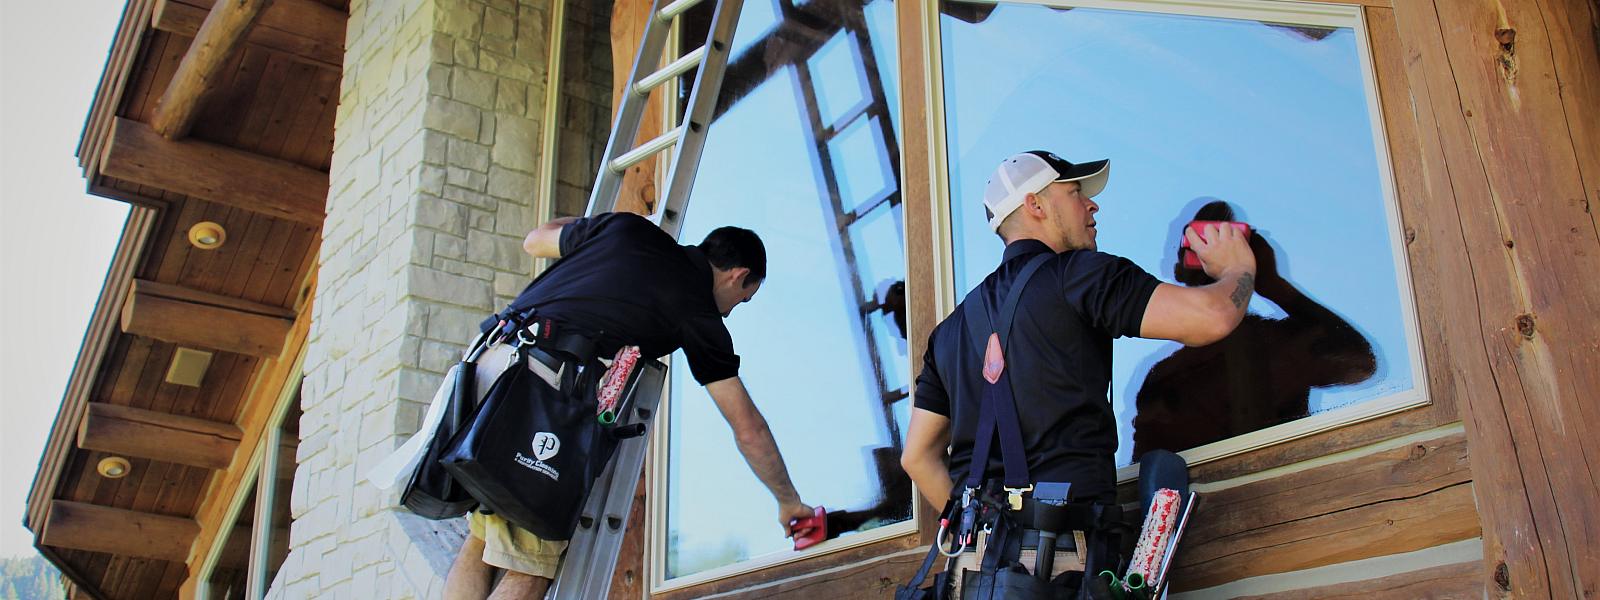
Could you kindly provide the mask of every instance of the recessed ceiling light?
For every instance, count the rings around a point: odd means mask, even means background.
[[[97,471],[106,478],[115,479],[121,478],[127,475],[131,469],[131,465],[127,459],[117,456],[110,456],[100,460],[97,466]]]
[[[208,221],[195,223],[188,231],[188,238],[191,244],[198,248],[208,250],[220,247],[226,241],[226,232],[220,224]]]

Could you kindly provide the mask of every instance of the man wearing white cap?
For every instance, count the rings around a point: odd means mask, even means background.
[[[1241,320],[1253,290],[1255,263],[1246,238],[1229,227],[1184,232],[1214,283],[1200,288],[1164,284],[1127,259],[1097,251],[1096,197],[1107,187],[1109,160],[1075,164],[1046,151],[1029,151],[1005,159],[988,182],[982,202],[990,227],[1007,244],[1001,263],[932,334],[914,393],[915,400],[902,459],[903,467],[934,506],[944,506],[957,482],[967,482],[980,427],[981,401],[986,385],[994,384],[1000,352],[969,332],[967,303],[978,301],[990,317],[975,330],[1002,329],[1000,315],[1014,281],[1034,257],[1044,254],[1016,298],[1013,323],[1004,336],[1003,366],[1017,413],[1029,482],[1069,482],[1072,501],[1107,503],[1115,500],[1117,427],[1109,399],[1112,338],[1128,336],[1174,340],[1190,346],[1208,345],[1228,335]],[[1004,471],[1001,451],[986,451],[990,441],[984,440],[986,459],[978,480],[997,481]]]

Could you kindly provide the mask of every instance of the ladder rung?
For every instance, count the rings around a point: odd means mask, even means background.
[[[644,95],[662,83],[680,75],[689,70],[698,66],[706,54],[706,45],[700,47],[684,55],[663,68],[645,77],[635,84],[633,89],[636,94]]]
[[[613,171],[620,174],[630,167],[663,150],[676,144],[685,131],[685,125],[679,126],[635,148],[613,160],[608,167]]]
[[[666,21],[670,20],[698,4],[702,0],[676,0],[659,11],[657,18]]]

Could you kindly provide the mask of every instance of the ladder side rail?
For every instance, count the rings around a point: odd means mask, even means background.
[[[634,89],[641,80],[654,72],[659,63],[671,21],[659,18],[659,8],[664,0],[657,0],[654,4],[629,76],[629,82],[621,96],[621,103],[607,143],[586,212],[589,217],[614,210],[624,174],[612,171],[610,166],[615,159],[631,151],[650,95],[634,93]]]
[[[705,45],[707,55],[696,72],[694,87],[688,102],[688,113],[680,127],[685,128],[683,137],[678,144],[675,157],[669,171],[660,222],[662,229],[676,238],[681,230],[684,214],[694,182],[712,115],[721,90],[724,74],[743,0],[721,0],[716,7]]]

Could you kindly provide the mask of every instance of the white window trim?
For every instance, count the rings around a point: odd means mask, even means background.
[[[1105,9],[1259,21],[1323,27],[1346,27],[1354,29],[1388,226],[1405,337],[1411,351],[1407,358],[1412,370],[1412,388],[1179,452],[1191,466],[1218,460],[1431,403],[1411,279],[1385,127],[1363,8],[1356,5],[1278,0],[1008,0],[1004,2],[985,0],[956,0],[966,2],[998,3]],[[931,147],[928,153],[933,184],[935,274],[942,292],[935,302],[942,318],[951,313],[958,304],[953,267],[953,230],[950,215],[948,148],[946,133],[940,12],[936,7],[928,10],[923,32],[926,75],[927,123]],[[1138,468],[1136,463],[1117,469],[1119,484],[1137,479]]]
[[[202,562],[194,597],[203,600],[211,598],[209,581],[216,568],[231,531],[232,524],[236,523],[250,494],[255,494],[257,503],[249,544],[248,572],[246,576],[247,598],[264,598],[271,582],[265,580],[267,542],[271,539],[262,533],[272,529],[270,505],[276,492],[271,485],[263,487],[260,483],[264,474],[274,474],[277,468],[277,446],[281,441],[281,425],[303,379],[302,367],[306,352],[303,347],[295,358],[290,372],[294,374],[275,401],[272,412],[245,468],[245,473],[229,505],[226,516]],[[251,385],[245,397],[249,398],[263,381],[259,378]],[[265,377],[268,371],[262,369],[260,377]],[[263,513],[263,504],[268,505]]]

